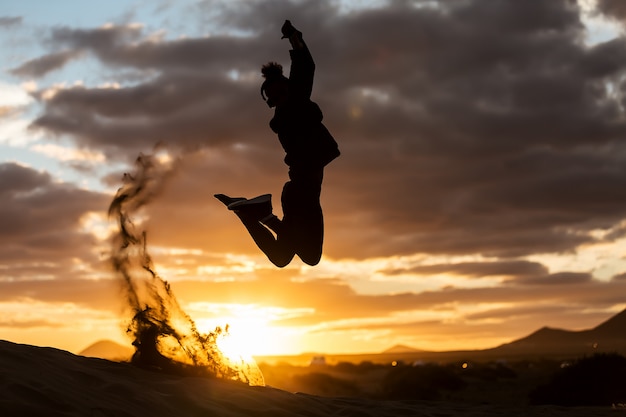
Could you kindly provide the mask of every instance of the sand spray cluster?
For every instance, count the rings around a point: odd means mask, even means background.
[[[111,261],[121,283],[129,316],[127,332],[133,340],[135,352],[131,361],[138,366],[170,372],[197,375],[208,375],[245,382],[251,385],[264,385],[263,376],[256,364],[247,361],[228,358],[220,351],[217,342],[220,337],[227,337],[229,326],[219,327],[207,334],[199,332],[192,318],[186,314],[178,303],[168,282],[157,274],[147,250],[146,233],[132,218],[141,218],[142,209],[157,196],[169,177],[173,174],[175,163],[164,161],[151,155],[140,155],[136,162],[136,172],[124,175],[123,185],[116,194],[109,208],[109,216],[118,222],[118,231],[113,235]]]

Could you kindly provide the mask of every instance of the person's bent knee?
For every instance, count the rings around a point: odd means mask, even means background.
[[[290,254],[292,255],[275,255],[269,256],[268,254],[268,259],[276,266],[280,268],[283,268],[289,264],[293,258],[295,254]]]
[[[320,262],[322,254],[320,250],[319,252],[304,254],[298,254],[302,261],[308,265],[313,266],[317,265]]]

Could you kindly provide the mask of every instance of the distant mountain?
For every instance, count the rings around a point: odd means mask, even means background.
[[[617,336],[626,337],[625,330],[626,332],[626,308],[625,310],[602,323],[593,329],[592,330],[597,337],[614,338]]]
[[[626,309],[592,329],[579,331],[573,331],[544,327],[525,337],[489,350],[493,352],[498,351],[504,354],[532,354],[536,355],[547,354],[551,355],[556,354],[580,355],[598,352],[611,352],[626,353]]]
[[[129,346],[125,346],[110,340],[102,340],[92,344],[77,354],[81,356],[93,357],[117,361],[122,361],[129,360],[132,356],[135,350]]]
[[[382,352],[382,354],[388,354],[407,353],[411,353],[422,352],[422,350],[417,349],[407,346],[399,344],[392,347]]]

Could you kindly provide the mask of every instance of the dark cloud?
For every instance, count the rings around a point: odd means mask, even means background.
[[[23,18],[19,16],[0,16],[0,28],[10,28],[21,25],[23,20]]]
[[[112,311],[119,314],[123,307],[122,303],[123,299],[120,283],[114,280],[107,279],[97,280],[75,279],[60,283],[57,279],[43,280],[0,281],[0,301],[4,302],[17,301],[25,302],[34,301],[61,305],[70,303],[97,310]]]
[[[0,320],[0,327],[8,327],[14,329],[22,329],[45,328],[63,328],[64,324],[47,320]]]
[[[566,316],[576,314],[579,310],[577,306],[567,305],[553,305],[532,304],[510,308],[496,308],[469,314],[465,318],[469,320],[502,320],[509,321],[518,318],[541,317],[548,317],[556,315]]]
[[[0,197],[2,201],[0,208],[0,244],[3,248],[0,259],[4,267],[0,271],[0,281],[13,281],[27,279],[66,279],[82,277],[89,277],[91,273],[102,272],[101,261],[98,255],[93,253],[97,243],[95,237],[88,231],[81,230],[81,218],[88,212],[101,212],[106,205],[107,198],[101,194],[80,189],[74,186],[54,181],[48,173],[38,171],[13,163],[2,163],[0,167]]]
[[[127,158],[129,154],[133,157],[140,151],[151,150],[157,143],[165,143],[177,149],[193,149],[205,146],[222,146],[243,141],[257,141],[256,137],[242,138],[240,133],[266,127],[264,123],[259,127],[259,120],[250,107],[250,103],[238,103],[231,95],[240,96],[245,87],[228,79],[225,74],[215,76],[208,74],[182,74],[163,75],[154,80],[135,87],[119,89],[92,89],[77,87],[59,91],[46,105],[54,110],[40,117],[34,126],[56,134],[70,134],[80,139],[82,145],[107,151],[112,159]],[[232,124],[226,124],[223,120],[232,120]]]
[[[623,273],[622,273],[615,275],[612,277],[612,281],[626,281],[626,272],[625,272]]]
[[[74,50],[72,51],[64,51],[53,53],[37,58],[28,61],[10,71],[13,74],[22,77],[41,77],[52,71],[60,68],[70,61],[79,57],[82,53],[79,51]]]
[[[167,72],[202,73],[208,71],[218,71],[232,69],[256,69],[259,65],[254,63],[253,58],[262,56],[262,51],[257,50],[258,41],[253,38],[242,38],[226,36],[217,36],[160,41],[145,37],[142,28],[132,25],[115,25],[104,28],[92,29],[76,29],[64,27],[54,29],[47,42],[57,47],[61,45],[73,49],[90,51],[105,65],[113,67],[154,70],[160,73]]]
[[[326,257],[361,258],[419,253],[519,257],[535,253],[566,252],[597,241],[591,230],[612,230],[626,215],[625,188],[623,90],[620,79],[626,67],[626,50],[621,37],[590,47],[584,41],[585,31],[576,2],[533,0],[450,1],[435,7],[414,7],[413,2],[393,2],[380,8],[341,13],[331,1],[218,3],[223,24],[250,36],[213,35],[209,37],[168,40],[151,40],[142,28],[130,25],[93,29],[57,28],[50,33],[49,45],[88,52],[113,71],[145,73],[146,79],[115,89],[76,87],[63,89],[42,104],[46,107],[33,126],[51,134],[70,135],[78,145],[102,151],[111,159],[129,159],[161,142],[185,151],[205,149],[184,163],[181,176],[191,183],[174,180],[174,191],[164,193],[152,216],[156,241],[214,249],[223,242],[229,248],[251,253],[255,248],[242,242],[246,237],[234,218],[210,200],[212,193],[279,194],[286,170],[277,141],[267,124],[272,115],[258,96],[260,64],[273,59],[288,65],[287,44],[277,31],[286,13],[303,32],[318,65],[313,97],[324,110],[326,124],[338,140],[343,155],[327,168],[323,196],[327,229]],[[217,7],[215,2],[203,2],[198,7]]]
[[[604,14],[611,17],[622,20],[626,19],[626,5],[623,1],[617,0],[598,0],[597,5],[598,10]]]
[[[540,263],[527,261],[506,261],[504,262],[478,262],[452,263],[428,265],[422,265],[404,269],[384,270],[379,272],[389,275],[405,274],[430,275],[448,273],[464,276],[473,277],[487,277],[491,276],[524,277],[528,276],[533,277],[547,275],[547,268]]]
[[[52,29],[50,38],[45,41],[50,45],[56,47],[62,45],[79,50],[85,49],[100,54],[105,57],[117,48],[123,47],[124,43],[137,41],[140,37],[142,28],[132,25],[116,26],[108,25],[95,29],[73,29],[66,27],[57,27]]]
[[[517,283],[528,285],[528,284],[539,285],[567,285],[571,284],[573,285],[591,282],[593,278],[591,274],[587,273],[563,272],[548,275],[544,277],[535,277],[518,280]]]

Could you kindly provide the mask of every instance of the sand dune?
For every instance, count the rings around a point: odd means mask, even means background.
[[[509,407],[505,406],[456,404],[443,402],[391,401],[345,398],[329,398],[297,393],[291,393],[269,387],[251,387],[242,383],[211,378],[174,376],[139,369],[129,364],[79,356],[61,350],[17,344],[0,340],[0,415],[21,417],[36,416],[82,416],[149,417],[170,416],[223,416],[228,417],[261,416],[267,417],[296,416],[320,417],[325,416],[395,417],[400,416],[436,417],[457,416],[538,416],[597,417],[622,415],[625,411],[617,411],[609,407],[595,408],[568,408],[547,406],[535,407]]]

